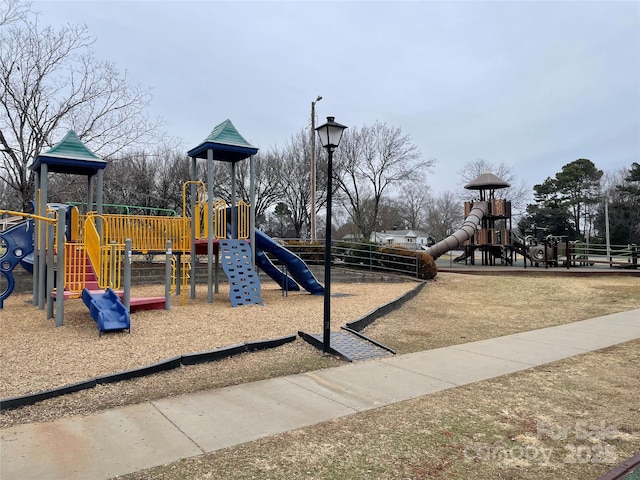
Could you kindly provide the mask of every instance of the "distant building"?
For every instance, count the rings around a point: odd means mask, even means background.
[[[396,247],[402,247],[411,250],[417,250],[435,243],[435,239],[422,230],[384,230],[381,232],[374,232],[371,234],[370,241],[382,245]]]

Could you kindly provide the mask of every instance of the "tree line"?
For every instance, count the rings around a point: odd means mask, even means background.
[[[6,209],[27,210],[33,197],[33,175],[28,166],[72,128],[89,148],[109,163],[105,173],[104,202],[183,211],[183,183],[189,179],[189,160],[183,150],[174,147],[180,142],[163,132],[163,120],[150,118],[147,113],[151,100],[150,89],[130,84],[114,64],[96,59],[92,49],[93,39],[85,26],[41,27],[29,4],[12,0],[0,0],[0,78],[3,86],[0,96],[0,206]],[[470,192],[432,194],[426,179],[436,159],[424,157],[412,139],[399,128],[377,121],[370,125],[352,126],[346,132],[334,156],[333,185],[335,239],[348,235],[367,240],[374,231],[401,229],[422,230],[438,241],[463,224],[463,201],[470,199]],[[488,170],[512,185],[496,194],[511,201],[520,233],[524,235],[535,226],[556,234],[593,242],[604,241],[605,223],[609,218],[611,242],[617,245],[640,241],[640,170],[637,163],[618,172],[603,173],[590,159],[579,159],[565,165],[560,172],[533,187],[534,203],[528,203],[532,192],[505,163],[495,165],[482,159],[468,162],[458,173],[462,186]],[[309,238],[312,211],[317,214],[319,238],[323,238],[327,177],[326,151],[316,145],[317,173],[316,205],[311,205],[311,131],[302,129],[281,145],[258,153],[256,161],[256,225],[269,234],[282,237]],[[56,173],[50,177],[49,200],[53,202],[82,201],[86,196],[86,179]],[[214,168],[214,197],[231,199],[231,166],[217,162]],[[239,198],[249,201],[249,162],[238,163],[236,191]],[[199,162],[197,176],[205,181],[204,164]],[[130,213],[146,213],[144,208]]]

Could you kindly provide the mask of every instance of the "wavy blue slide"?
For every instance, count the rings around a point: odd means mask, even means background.
[[[288,272],[299,285],[312,294],[317,295],[324,295],[324,288],[318,281],[303,260],[298,256],[278,243],[258,229],[255,230],[256,246],[256,264],[277,282],[281,284],[282,274],[266,257],[263,252],[267,252],[275,257],[281,262],[287,266]],[[299,290],[299,288],[291,288],[291,282],[289,282],[289,290]],[[266,265],[265,260],[269,263],[270,267]]]
[[[128,329],[130,334],[130,314],[113,290],[108,287],[104,293],[98,293],[92,292],[85,288],[82,293],[82,300],[89,309],[91,316],[96,323],[99,331],[99,335],[106,331],[121,330]]]

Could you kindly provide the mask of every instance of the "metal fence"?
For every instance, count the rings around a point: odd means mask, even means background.
[[[407,275],[418,278],[419,274],[420,259],[416,251],[398,247],[382,246],[376,244],[368,243],[334,241],[331,248],[331,261],[332,265],[347,267],[354,269]],[[278,239],[284,246],[297,255],[308,265],[323,265],[325,261],[325,247],[324,242],[312,242],[295,239]]]

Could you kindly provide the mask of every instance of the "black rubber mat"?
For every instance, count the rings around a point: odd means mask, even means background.
[[[330,339],[330,347],[337,353],[346,360],[351,362],[391,356],[395,353],[389,349],[383,347],[366,338],[347,331],[340,331],[338,332],[331,332]],[[305,334],[306,336],[311,337],[314,341],[315,346],[322,349],[323,338],[323,334]]]

